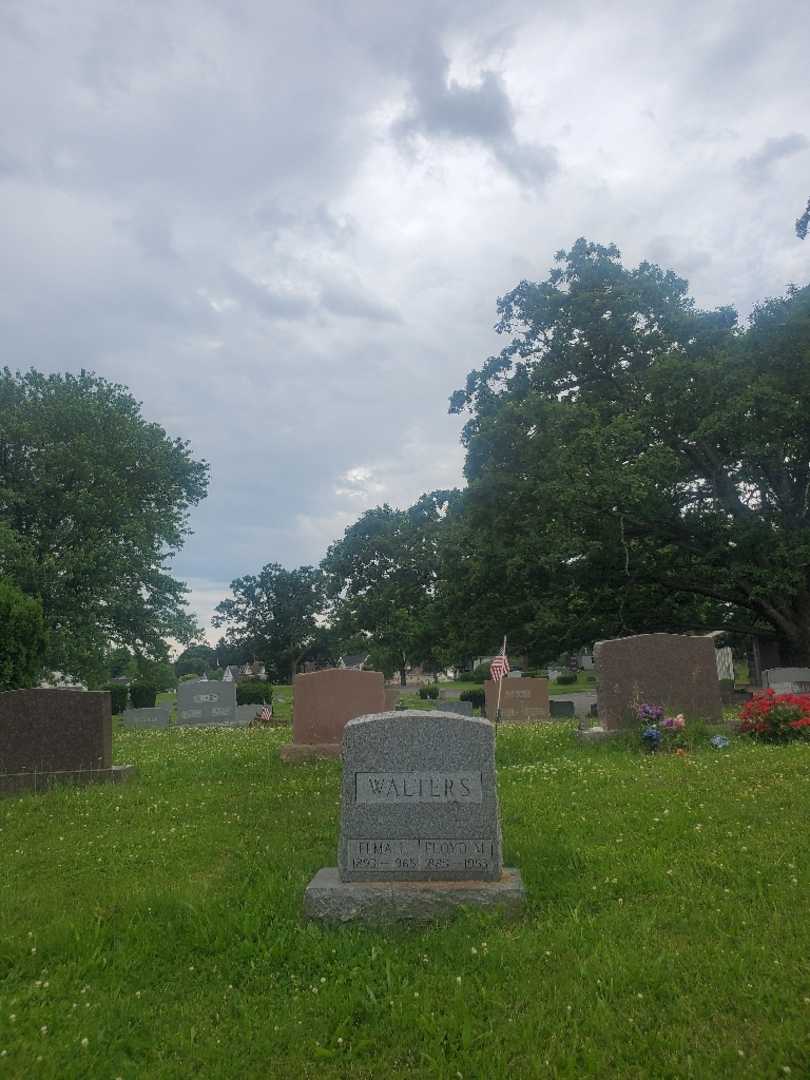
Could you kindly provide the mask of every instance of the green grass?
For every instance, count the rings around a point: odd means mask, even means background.
[[[447,924],[418,929],[327,929],[301,921],[302,890],[318,867],[336,862],[340,764],[283,767],[277,756],[289,729],[148,731],[115,735],[115,759],[138,764],[141,777],[129,786],[67,790],[0,801],[0,1078],[51,1078],[420,1077],[458,1078],[545,1077],[688,1078],[809,1076],[810,1070],[810,921],[808,915],[810,744],[768,749],[736,739],[727,752],[699,751],[685,758],[644,756],[619,745],[579,746],[569,725],[503,729],[498,736],[499,784],[507,863],[521,867],[529,893],[529,910],[514,923],[472,911]]]

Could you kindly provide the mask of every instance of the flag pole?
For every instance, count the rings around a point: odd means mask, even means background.
[[[501,719],[501,695],[503,679],[505,677],[505,673],[501,673],[501,677],[498,681],[498,692],[495,723],[497,728]],[[501,655],[506,656],[506,635],[504,637]]]

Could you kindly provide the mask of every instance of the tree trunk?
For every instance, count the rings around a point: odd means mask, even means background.
[[[293,658],[291,661],[291,665],[290,684],[294,684],[295,677],[297,669],[297,659]]]
[[[406,684],[406,668],[404,662],[399,669],[400,673],[400,686],[405,688]]]

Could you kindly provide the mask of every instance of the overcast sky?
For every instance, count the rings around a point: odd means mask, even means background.
[[[5,364],[48,371],[90,369],[130,387],[145,413],[211,463],[210,496],[192,515],[193,533],[174,568],[192,587],[192,606],[205,624],[232,579],[274,560],[291,567],[314,562],[363,510],[384,501],[407,506],[423,491],[461,484],[460,418],[446,415],[448,395],[501,343],[493,331],[496,299],[524,278],[544,278],[555,251],[580,237],[617,243],[629,265],[648,258],[685,276],[702,307],[731,302],[745,315],[758,300],[810,279],[810,240],[800,244],[792,229],[810,194],[810,8],[803,2],[527,2],[336,0],[181,2],[0,0],[0,245],[0,308]]]

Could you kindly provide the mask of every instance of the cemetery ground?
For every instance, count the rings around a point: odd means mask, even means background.
[[[68,789],[0,801],[0,1078],[349,1077],[753,1077],[807,1076],[810,1071],[810,925],[808,907],[810,744],[766,747],[735,738],[727,751],[713,752],[704,742],[685,757],[643,755],[617,738],[608,744],[581,746],[568,723],[502,729],[498,734],[498,774],[506,865],[520,867],[528,890],[528,912],[511,923],[491,913],[465,913],[446,924],[408,929],[328,928],[301,920],[303,890],[317,868],[335,863],[339,809],[340,763],[283,766],[277,755],[289,729],[183,729],[114,733],[114,760],[137,764],[140,777],[129,785]]]

